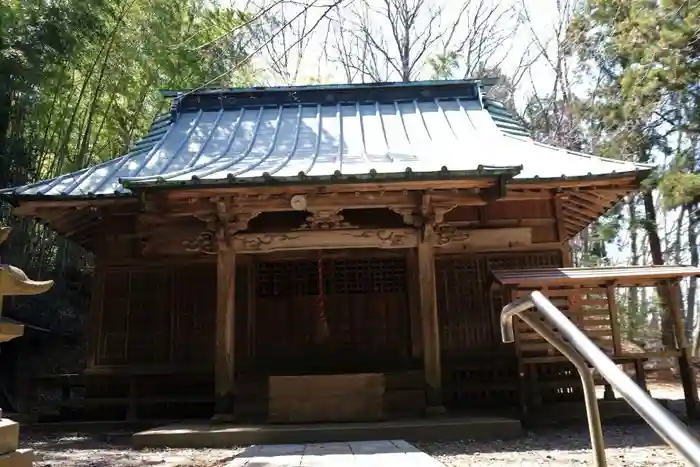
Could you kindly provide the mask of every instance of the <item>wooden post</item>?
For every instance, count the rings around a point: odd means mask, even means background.
[[[698,394],[695,376],[691,361],[690,347],[687,341],[682,317],[680,300],[681,294],[679,285],[676,281],[675,283],[669,283],[667,288],[669,313],[671,314],[673,320],[675,331],[676,344],[680,353],[678,357],[678,367],[684,391],[687,417],[692,420],[698,419],[700,415],[698,412]]]
[[[417,248],[421,323],[423,342],[423,355],[426,384],[427,409],[429,413],[439,413],[444,412],[442,398],[441,354],[437,305],[435,273],[434,232],[432,223],[428,222],[423,226],[420,241]]]
[[[613,343],[614,356],[620,356],[622,352],[620,339],[621,339],[619,324],[619,320],[615,298],[614,289],[612,285],[608,284],[606,287],[606,293],[610,318],[611,328]]]
[[[234,355],[235,343],[235,271],[236,267],[235,260],[235,254],[225,241],[220,240],[217,256],[217,300],[215,354],[215,410],[214,419],[218,421],[226,421],[233,419],[234,407],[235,361]]]
[[[86,347],[86,367],[89,369],[98,365],[98,356],[100,349],[100,342],[102,342],[102,322],[105,280],[105,270],[100,261],[99,255],[96,259],[92,281],[92,287],[89,311],[88,326],[88,337]]]

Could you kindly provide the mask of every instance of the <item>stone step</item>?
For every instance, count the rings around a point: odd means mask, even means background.
[[[28,449],[19,449],[13,452],[1,455],[0,456],[0,467],[32,467],[34,456],[32,450]]]
[[[403,440],[381,440],[365,442],[271,445],[255,445],[246,449],[223,466],[227,467],[262,466],[287,467],[393,467],[400,466],[423,467],[444,467],[444,465],[424,452]]]
[[[259,425],[192,423],[181,423],[164,426],[136,433],[132,437],[132,443],[135,448],[224,448],[234,446],[258,444],[293,444],[367,441],[393,439],[403,439],[409,441],[441,441],[467,439],[505,439],[519,436],[523,430],[519,420],[502,417],[466,416],[464,417],[441,417],[366,423],[320,423],[300,425],[284,424],[263,424]]]

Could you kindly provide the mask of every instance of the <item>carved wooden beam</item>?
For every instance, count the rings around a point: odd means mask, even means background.
[[[314,230],[290,232],[268,233],[240,233],[235,235],[233,239],[233,247],[236,252],[244,254],[264,253],[287,250],[337,249],[374,248],[392,249],[416,247],[418,240],[417,232],[413,229],[346,229],[344,230]]]
[[[414,228],[382,229],[366,229],[354,228],[337,230],[307,230],[265,233],[236,233],[233,238],[233,247],[237,253],[259,253],[288,250],[292,251],[322,249],[381,248],[387,249],[415,247],[421,234],[421,230]],[[528,227],[510,227],[483,229],[468,229],[452,227],[447,227],[440,229],[428,229],[427,234],[432,246],[441,252],[492,250],[496,249],[511,250],[538,244],[532,244],[532,230]],[[195,228],[189,227],[169,233],[168,228],[162,227],[150,237],[144,253],[150,255],[172,255],[197,253],[215,255],[218,247],[215,233],[207,231],[199,233]],[[189,248],[183,249],[182,244],[187,244]]]
[[[449,248],[467,251],[474,251],[501,248],[507,249],[525,246],[532,244],[532,229],[528,227],[505,228],[489,229],[475,229],[469,230],[446,226],[441,226],[435,230],[435,238],[434,243],[437,248]]]

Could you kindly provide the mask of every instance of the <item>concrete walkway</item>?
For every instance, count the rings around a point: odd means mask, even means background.
[[[324,443],[316,444],[258,445],[248,448],[224,466],[227,467],[364,467],[445,467],[443,464],[405,441],[399,440],[387,441],[381,441]]]

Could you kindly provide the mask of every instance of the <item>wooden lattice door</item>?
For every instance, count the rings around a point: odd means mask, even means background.
[[[256,285],[255,314],[256,318],[255,355],[258,363],[273,372],[311,373],[381,371],[402,365],[410,356],[410,317],[408,311],[406,262],[404,258],[389,258],[343,259],[322,257],[316,259],[272,262],[263,261],[256,265]]]

